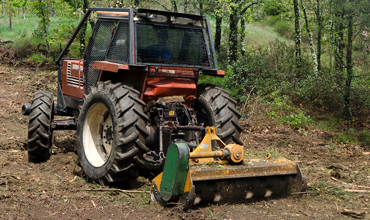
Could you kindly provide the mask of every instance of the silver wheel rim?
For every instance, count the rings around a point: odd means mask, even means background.
[[[90,164],[96,167],[100,167],[104,165],[108,159],[112,149],[113,141],[113,126],[111,116],[107,108],[104,104],[100,103],[95,103],[89,110],[86,116],[84,125],[83,130],[83,146],[86,157]]]

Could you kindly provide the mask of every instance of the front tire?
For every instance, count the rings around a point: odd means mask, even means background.
[[[53,119],[54,115],[54,109],[53,94],[49,92],[45,91],[40,91],[35,93],[31,104],[31,108],[29,117],[28,138],[28,157],[30,162],[42,162],[47,161],[50,157],[51,153],[52,139],[51,123]]]
[[[198,86],[197,99],[194,107],[197,117],[198,123],[204,123],[205,126],[214,126],[216,129],[216,133],[218,137],[220,137],[225,144],[230,144],[235,143],[241,145],[244,143],[240,140],[240,134],[243,129],[239,123],[240,113],[236,109],[236,101],[231,98],[229,92],[225,90],[220,87],[213,85],[208,85],[202,84]]]
[[[145,139],[148,135],[146,128],[146,123],[149,117],[143,113],[144,103],[138,98],[140,93],[132,88],[120,84],[113,84],[109,81],[105,82],[99,82],[96,87],[91,87],[91,92],[84,97],[84,102],[81,108],[77,126],[77,150],[79,161],[83,171],[87,178],[102,185],[120,182],[130,179],[135,179],[138,175],[138,170],[143,154],[149,150],[145,145]]]

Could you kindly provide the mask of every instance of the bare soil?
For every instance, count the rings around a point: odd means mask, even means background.
[[[360,217],[370,219],[369,209],[370,191],[370,146],[360,146],[353,144],[338,144],[333,141],[333,133],[313,128],[306,128],[300,132],[286,125],[282,125],[266,116],[262,107],[256,107],[250,118],[240,123],[245,129],[242,137],[247,157],[264,157],[268,152],[274,156],[283,156],[298,162],[309,185],[307,193],[302,196],[252,201],[241,204],[204,204],[185,212],[179,206],[163,207],[150,201],[150,193],[125,193],[121,191],[91,191],[91,189],[109,189],[86,181],[80,175],[79,169],[75,162],[77,158],[74,152],[75,142],[75,131],[59,131],[54,133],[53,155],[48,162],[35,164],[27,161],[27,136],[28,116],[21,115],[21,106],[25,103],[30,103],[33,93],[38,90],[56,91],[57,72],[33,68],[0,66],[0,219],[347,219],[352,217],[340,213],[346,209],[361,213]],[[128,187],[123,185],[120,189],[151,191],[150,181],[144,178],[139,178]]]

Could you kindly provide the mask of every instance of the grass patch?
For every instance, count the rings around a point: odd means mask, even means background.
[[[328,195],[341,196],[345,198],[352,198],[357,196],[356,194],[347,192],[339,188],[333,187],[327,184],[326,182],[322,181],[323,182],[314,183],[309,186],[308,185],[307,191],[313,193],[318,194],[316,195],[323,194]]]
[[[36,66],[42,66],[48,63],[49,63],[53,62],[53,58],[49,56],[46,56],[42,54],[38,53],[33,53],[28,59],[27,61],[31,63]]]
[[[343,144],[349,144],[351,143],[356,144],[358,142],[357,137],[352,134],[344,134],[338,133],[334,136],[334,140],[336,143]]]
[[[68,16],[62,17],[50,17],[50,22],[48,26],[48,35],[45,39],[44,34],[38,26],[40,19],[34,15],[27,15],[25,20],[21,17],[12,18],[12,31],[9,27],[9,22],[6,17],[0,24],[0,40],[12,40],[13,42],[6,45],[12,48],[11,49],[13,54],[10,59],[14,58],[17,62],[28,61],[28,64],[39,66],[46,64],[52,64],[72,35],[80,21],[78,18]],[[74,41],[67,56],[73,58],[79,58],[79,49],[80,45],[78,36]],[[88,25],[86,36],[86,42],[92,31],[91,26]],[[47,48],[46,40],[47,39],[51,49]]]
[[[297,127],[301,128],[302,126],[306,126],[311,120],[311,116],[306,116],[304,111],[300,108],[296,108],[291,102],[288,96],[284,95],[280,96],[278,95],[279,91],[276,91],[268,95],[267,99],[269,99],[269,103],[271,107],[271,110],[267,112],[271,117],[273,119],[278,119],[281,123],[286,124],[288,124],[293,127]]]
[[[347,131],[338,133],[334,136],[334,140],[336,143],[343,144],[356,144],[366,146],[370,146],[370,131],[368,130],[359,130],[352,128],[348,130]]]
[[[254,45],[256,46],[261,45],[265,45],[274,41],[278,40],[287,44],[293,44],[293,41],[279,35],[274,29],[274,27],[252,23],[253,24],[246,24],[246,28],[245,29],[246,31],[247,45]]]

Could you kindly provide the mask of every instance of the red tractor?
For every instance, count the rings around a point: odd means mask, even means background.
[[[240,115],[235,106],[235,102],[224,89],[216,86],[198,84],[200,73],[223,78],[224,72],[218,69],[208,17],[142,9],[108,9],[90,8],[57,60],[59,67],[57,101],[55,106],[53,95],[49,92],[36,92],[32,104],[24,105],[23,112],[30,115],[28,135],[28,153],[30,161],[44,161],[49,159],[53,130],[77,129],[77,151],[80,164],[87,177],[102,184],[137,178],[139,167],[156,168],[160,170],[169,144],[177,142],[184,142],[191,148],[197,147],[204,135],[204,126],[214,126],[218,135],[226,144],[233,143],[243,144],[239,138],[242,129],[238,121]],[[97,21],[87,46],[83,59],[72,59],[64,58],[72,42],[92,11],[97,13]],[[74,116],[64,120],[54,120],[54,115]]]
[[[54,104],[53,94],[49,92],[36,92],[31,104],[23,104],[22,111],[24,115],[29,115],[28,144],[28,160],[37,162],[49,160],[52,143],[53,130],[77,129],[77,147],[78,161],[87,179],[102,184],[116,183],[133,179],[144,173],[160,174],[154,179],[153,197],[156,201],[167,202],[181,202],[187,205],[202,200],[220,201],[221,198],[236,197],[247,199],[256,195],[268,197],[277,192],[290,193],[305,190],[305,183],[298,165],[284,158],[272,158],[244,160],[244,152],[240,138],[242,128],[239,124],[240,115],[236,108],[236,103],[225,89],[212,85],[198,84],[200,74],[223,77],[225,73],[218,68],[208,17],[143,9],[114,9],[90,8],[56,61],[59,66],[58,77],[57,104]],[[96,13],[97,19],[82,59],[64,58],[74,39],[92,12]],[[72,117],[55,120],[54,115]]]

